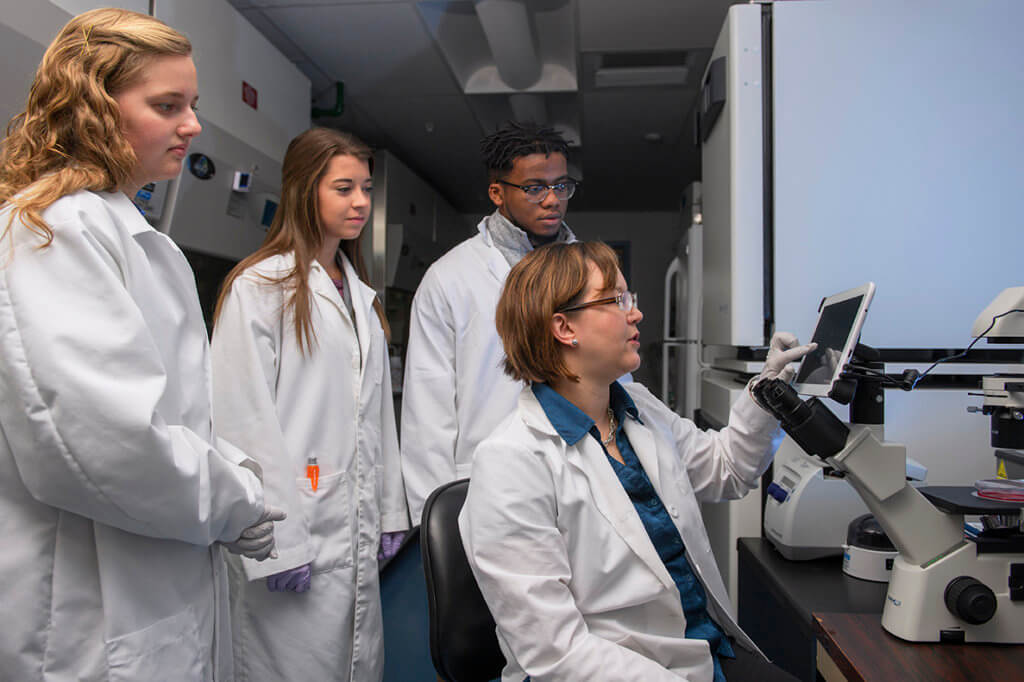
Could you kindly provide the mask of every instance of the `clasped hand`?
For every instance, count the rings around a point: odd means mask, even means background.
[[[229,551],[258,561],[262,561],[268,558],[277,559],[273,534],[275,521],[283,521],[286,517],[285,511],[265,504],[263,513],[256,523],[243,531],[237,540],[223,543],[224,547]]]

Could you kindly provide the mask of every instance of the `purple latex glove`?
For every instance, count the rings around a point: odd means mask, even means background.
[[[381,535],[378,559],[382,561],[391,558],[396,554],[406,535],[406,531],[397,531],[395,532],[386,532]]]
[[[284,571],[266,577],[267,589],[272,592],[276,592],[291,591],[301,593],[309,590],[311,581],[311,566],[309,564]]]

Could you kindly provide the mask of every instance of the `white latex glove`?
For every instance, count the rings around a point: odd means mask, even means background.
[[[269,558],[277,559],[273,533],[275,521],[282,521],[287,517],[284,511],[266,504],[263,513],[256,523],[242,531],[238,539],[232,542],[222,543],[228,551],[259,561]]]
[[[796,371],[791,365],[802,358],[817,347],[816,343],[800,345],[796,336],[788,332],[776,332],[771,339],[764,367],[754,383],[775,378],[778,378],[788,383],[795,377]]]

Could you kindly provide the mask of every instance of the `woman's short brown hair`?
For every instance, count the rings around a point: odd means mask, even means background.
[[[563,359],[561,347],[551,331],[551,317],[562,307],[579,302],[585,292],[592,263],[603,276],[605,289],[613,289],[616,283],[619,265],[615,252],[603,242],[554,243],[534,250],[513,267],[505,282],[496,310],[496,327],[504,348],[503,370],[515,380],[546,383],[562,377],[576,382],[580,378],[570,372]]]

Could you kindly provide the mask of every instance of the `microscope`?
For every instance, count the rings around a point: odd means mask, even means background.
[[[761,382],[752,390],[758,401],[778,418],[784,430],[804,452],[820,458],[846,478],[860,496],[899,552],[894,561],[882,617],[882,627],[895,636],[914,642],[1024,643],[1024,535],[1021,524],[1021,502],[1002,502],[977,497],[973,486],[936,486],[916,488],[908,484],[905,446],[883,441],[869,417],[865,423],[842,423],[817,396],[803,400],[792,386],[778,379]],[[993,447],[1024,449],[1024,374],[983,377],[983,407],[972,410],[991,417]],[[885,375],[869,365],[878,352],[856,343],[860,325],[849,329],[852,353],[843,356],[843,371],[828,394],[836,401],[871,407],[873,392],[880,392]],[[1024,286],[1003,291],[980,315],[973,329],[975,338],[1004,343],[1024,343],[1024,300]],[[964,515],[981,515],[982,531],[965,534]],[[901,378],[907,391],[916,384],[917,373],[908,369]]]

